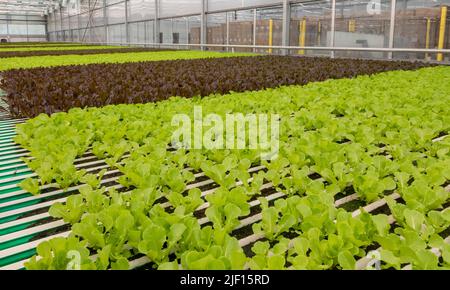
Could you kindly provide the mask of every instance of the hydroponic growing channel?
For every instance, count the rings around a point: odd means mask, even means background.
[[[345,79],[330,80],[298,86],[286,86],[238,93],[218,94],[202,98],[172,98],[155,103],[120,105],[84,109],[67,107],[50,116],[41,115],[33,119],[12,119],[5,113],[1,122],[0,153],[0,268],[5,269],[66,269],[68,263],[67,252],[74,249],[81,253],[81,269],[364,269],[371,263],[370,252],[378,251],[383,269],[427,269],[448,268],[450,259],[449,233],[450,215],[449,203],[450,143],[448,136],[450,124],[450,68],[432,67],[409,71],[393,71]],[[228,113],[278,114],[280,118],[280,142],[278,158],[271,161],[260,161],[261,150],[177,150],[170,146],[172,116],[182,112],[192,116],[196,106],[201,106],[205,117],[209,112],[223,117]]]

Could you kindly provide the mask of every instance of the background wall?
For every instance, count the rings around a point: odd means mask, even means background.
[[[46,41],[46,19],[44,16],[28,15],[0,14],[0,39],[4,39],[10,41],[16,42],[21,41],[27,42],[28,41],[32,42],[35,41]]]
[[[66,6],[54,11],[47,16],[48,39],[52,41],[152,44],[181,44],[282,45],[320,47],[340,46],[344,47],[395,48],[439,48],[440,42],[443,48],[450,49],[450,10],[442,19],[444,7],[450,6],[450,0],[317,0],[305,1],[271,0],[68,0]],[[395,58],[408,59],[436,59],[438,54],[414,53],[405,53],[338,51],[333,55],[341,57]],[[289,53],[305,55],[330,55],[329,51],[300,50]],[[274,49],[265,50],[248,48],[240,48],[235,50],[282,53]],[[226,50],[227,48],[218,46],[209,50]],[[444,54],[444,60],[449,60],[449,56]]]

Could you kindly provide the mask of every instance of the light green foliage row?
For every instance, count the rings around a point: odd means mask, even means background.
[[[0,52],[18,52],[39,51],[56,51],[75,50],[85,50],[100,49],[98,50],[105,49],[113,49],[124,48],[120,46],[85,46],[79,45],[81,46],[71,46],[49,47],[18,47],[14,48],[4,47],[0,46]]]
[[[27,47],[46,46],[76,46],[89,45],[87,44],[82,43],[78,42],[76,43],[66,42],[11,42],[7,43],[0,43],[0,48],[12,46],[16,47],[20,46],[21,47]]]
[[[193,99],[174,98],[154,104],[108,106],[104,108],[74,109],[67,113],[58,113],[51,116],[42,115],[19,126],[16,140],[36,158],[27,164],[41,177],[39,182],[24,181],[24,188],[39,195],[39,186],[56,181],[62,189],[80,181],[87,184],[78,194],[69,197],[66,204],[57,204],[51,207],[50,214],[72,224],[72,235],[66,239],[56,239],[38,245],[38,257],[34,257],[25,265],[30,269],[64,269],[69,261],[66,255],[71,249],[82,253],[82,269],[125,269],[129,267],[127,260],[137,254],[144,254],[158,269],[221,269],[284,269],[290,267],[294,269],[354,269],[356,261],[368,254],[368,247],[375,244],[381,246],[382,267],[399,269],[409,264],[415,269],[450,268],[450,248],[441,235],[450,225],[450,210],[442,207],[449,202],[449,192],[443,188],[450,178],[450,138],[432,142],[437,137],[450,131],[450,67],[437,67],[405,72],[400,71],[306,85]],[[195,105],[201,105],[204,113],[276,113],[281,115],[280,157],[272,162],[259,161],[259,150],[180,150],[172,152],[167,149],[173,129],[171,119],[174,114],[192,112]],[[125,194],[103,188],[99,181],[104,172],[94,175],[78,170],[73,165],[75,159],[89,150],[122,173],[119,183],[129,189]],[[387,214],[370,214],[363,211],[356,217],[352,217],[352,209],[336,208],[334,203],[351,185],[361,201],[372,202],[396,192],[401,195],[403,202],[386,197],[391,212],[398,226],[393,228]],[[251,227],[254,233],[263,235],[268,241],[255,243],[251,249],[255,255],[248,258],[232,233],[239,224],[238,220],[250,214],[248,201],[260,199],[263,219]],[[192,212],[203,203],[198,189],[185,192],[186,185],[195,179],[187,167],[202,171],[221,187],[205,198],[209,203],[206,215],[213,225],[201,227]],[[259,190],[265,181],[271,183],[287,197],[270,204]],[[173,211],[167,211],[155,201],[164,196],[174,207]],[[268,171],[250,174],[246,170],[260,164],[266,166]],[[431,252],[431,248],[439,249],[441,260]],[[95,259],[90,258],[88,248],[98,253]],[[312,178],[311,173],[318,173],[325,181]],[[176,260],[170,260],[169,255],[174,253]]]
[[[227,57],[250,56],[255,54],[243,53],[226,53],[214,52],[192,51],[158,51],[154,52],[122,53],[85,55],[70,55],[48,56],[19,57],[11,58],[6,58],[0,59],[0,71],[24,68],[47,67],[58,66],[81,65],[101,63],[127,63],[132,62],[155,61],[170,60],[193,59],[220,57]]]

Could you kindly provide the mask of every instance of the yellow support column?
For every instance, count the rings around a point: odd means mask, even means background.
[[[444,48],[445,32],[446,25],[447,11],[447,6],[442,6],[441,8],[441,12],[440,27],[439,32],[438,49],[442,49]],[[443,55],[442,53],[438,53],[437,56],[437,61],[442,61],[443,59]]]
[[[356,21],[354,19],[350,19],[352,20],[349,20],[348,27],[348,32],[355,32],[356,30]]]
[[[303,19],[300,23],[299,43],[300,48],[305,46],[306,34],[306,19]],[[300,50],[299,49],[298,54],[303,55],[305,54],[305,52],[304,50]]]
[[[430,48],[430,38],[431,24],[431,20],[428,16],[427,18],[426,31],[426,43],[425,45],[427,50],[428,49]],[[429,55],[427,52],[424,58],[429,59]]]
[[[273,45],[273,19],[270,19],[269,22],[269,46],[272,47]],[[268,52],[270,53],[268,54],[272,54],[273,50],[272,48],[269,48]]]

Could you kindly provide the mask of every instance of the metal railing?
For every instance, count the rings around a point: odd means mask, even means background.
[[[222,44],[186,44],[181,43],[177,44],[167,43],[157,43],[135,42],[82,42],[85,44],[107,45],[130,46],[160,47],[179,47],[177,48],[185,47],[189,48],[193,47],[204,48],[241,48],[283,50],[301,50],[324,51],[353,51],[376,52],[394,52],[417,53],[435,53],[450,54],[450,49],[438,49],[416,48],[392,48],[370,47],[329,47],[319,46],[315,47],[311,46],[281,46],[273,45],[275,46],[263,45],[244,45]]]

